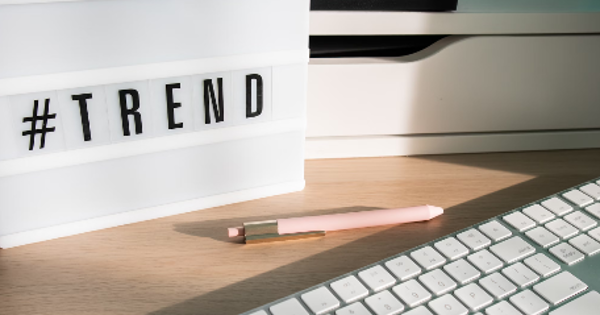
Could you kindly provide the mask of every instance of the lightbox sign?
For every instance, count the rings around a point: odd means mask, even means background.
[[[55,152],[181,133],[194,132],[215,128],[223,128],[272,120],[271,96],[272,72],[271,67],[140,81],[10,96],[8,100],[12,124],[11,128],[15,146],[7,149],[18,150],[10,156],[20,157],[47,152]]]

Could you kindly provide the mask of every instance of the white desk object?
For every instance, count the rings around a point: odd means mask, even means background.
[[[308,103],[307,158],[329,158],[501,151],[538,150],[600,147],[600,106],[600,91],[596,85],[600,77],[600,12],[555,11],[547,13],[537,13],[531,9],[524,12],[479,12],[476,5],[469,3],[470,12],[421,13],[417,12],[311,12],[311,35],[325,36],[330,35],[449,35],[423,50],[408,56],[379,58],[368,57],[311,59],[309,67]]]
[[[236,1],[156,0],[124,0],[116,1],[0,1],[0,30],[0,44],[2,51],[0,61],[0,249],[73,234],[304,189],[303,156],[309,1],[303,0],[286,1],[268,0]]]

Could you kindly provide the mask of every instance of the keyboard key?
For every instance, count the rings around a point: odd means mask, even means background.
[[[594,202],[594,200],[589,196],[585,194],[580,191],[575,189],[563,194],[563,196],[567,199],[580,207],[581,207],[585,206]]]
[[[520,262],[503,269],[502,273],[507,277],[515,284],[523,288],[532,284],[540,279],[540,277],[530,269]]]
[[[597,315],[600,308],[600,295],[597,291],[592,291],[572,301],[549,313],[549,315]]]
[[[544,226],[556,235],[563,239],[566,239],[575,235],[579,233],[579,230],[572,226],[572,225],[561,219],[556,219],[556,220],[549,222]]]
[[[469,250],[461,243],[453,237],[450,237],[445,239],[434,244],[434,247],[450,260],[453,260],[459,258],[468,254]]]
[[[588,232],[589,235],[595,239],[595,240],[600,241],[600,227],[598,228],[596,228]]]
[[[508,222],[511,226],[521,232],[531,228],[535,226],[536,225],[535,221],[534,221],[522,213],[517,211],[503,217],[504,221]]]
[[[485,273],[489,273],[502,267],[503,263],[495,256],[486,250],[482,250],[478,252],[468,256],[467,260],[477,267],[480,270]]]
[[[528,207],[523,210],[523,212],[538,223],[541,224],[551,220],[556,216],[551,212],[541,206],[537,204],[534,205],[529,207]]]
[[[576,263],[584,259],[586,257],[582,253],[577,250],[570,245],[566,243],[562,243],[548,250],[559,259],[565,263],[571,265]]]
[[[539,253],[534,256],[524,260],[524,263],[536,272],[543,277],[546,277],[560,270],[560,266],[555,262],[542,253]]]
[[[463,258],[452,263],[448,264],[443,267],[445,271],[457,281],[461,284],[465,284],[479,277],[481,274],[478,270],[466,261]]]
[[[491,241],[479,231],[475,229],[470,229],[457,235],[457,238],[463,243],[469,247],[473,250],[478,250],[488,246],[491,244]]]
[[[546,300],[554,305],[558,304],[569,298],[587,290],[588,286],[583,282],[569,272],[563,270],[563,272],[534,286],[533,289]]]
[[[539,245],[545,248],[553,245],[559,242],[561,240],[557,236],[553,234],[544,227],[537,227],[525,233],[529,238]]]
[[[565,216],[564,219],[571,224],[577,228],[583,231],[590,229],[596,226],[597,222],[588,216],[584,214],[580,211],[577,211],[572,213]]]
[[[499,273],[494,273],[482,279],[479,282],[480,285],[490,293],[497,299],[501,299],[511,294],[517,290],[516,286],[502,275]]]
[[[394,285],[396,281],[394,277],[389,273],[380,265],[375,266],[370,268],[362,271],[358,273],[359,278],[369,286],[373,291],[377,292]]]
[[[406,256],[402,256],[397,258],[396,258],[386,262],[385,265],[396,277],[402,281],[406,280],[415,276],[421,273],[422,269],[415,263],[411,259]]]
[[[505,227],[501,224],[494,220],[479,226],[479,230],[482,232],[494,241],[498,241],[507,238],[512,235],[512,232]]]
[[[456,290],[454,293],[458,299],[470,309],[474,311],[478,310],[486,306],[491,304],[493,302],[493,298],[488,294],[480,287],[476,284],[472,283],[467,285]]]
[[[454,289],[457,285],[451,278],[440,269],[436,269],[428,273],[422,275],[418,278],[420,282],[424,284],[428,289],[436,295],[441,295],[449,291]]]
[[[551,211],[555,214],[561,216],[573,210],[573,208],[565,202],[560,199],[556,197],[553,197],[541,203],[544,207]]]
[[[528,315],[532,315],[539,314],[549,309],[549,304],[547,303],[540,297],[530,290],[525,290],[513,296],[509,299],[511,303],[524,313]]]
[[[522,313],[516,309],[516,308],[506,301],[502,301],[486,309],[486,314],[489,315],[523,315],[523,313]]]
[[[392,315],[397,314],[403,311],[404,307],[402,303],[395,298],[388,290],[386,290],[369,297],[364,300],[371,310],[375,312],[376,315]]]
[[[339,307],[340,303],[330,291],[326,287],[322,287],[303,294],[302,293],[301,297],[305,304],[310,308],[312,312],[318,315],[324,314]]]
[[[600,200],[600,186],[597,185],[593,183],[589,183],[591,184],[587,184],[579,188],[583,192],[597,200]]]
[[[335,315],[372,315],[362,303],[358,302],[355,303],[347,306],[336,311]]]
[[[432,296],[423,286],[413,279],[396,286],[392,288],[393,292],[406,304],[411,307],[416,306],[432,298]]]
[[[422,306],[419,307],[403,314],[404,315],[435,315],[429,311],[426,307]]]
[[[268,315],[266,312],[261,310],[261,311],[256,312],[249,315]]]
[[[446,259],[442,256],[430,246],[426,246],[426,247],[413,251],[410,255],[415,261],[425,269],[428,270],[435,268],[442,265],[446,262]]]
[[[490,247],[490,251],[491,251],[507,263],[511,263],[534,253],[536,249],[531,245],[518,236],[516,236],[497,244]]]
[[[452,295],[448,294],[439,298],[428,303],[428,306],[438,315],[465,315],[468,313],[468,309],[457,300]]]
[[[600,219],[600,203],[596,203],[592,205],[585,208],[585,210],[594,216],[598,219]]]
[[[600,250],[600,243],[597,242],[587,235],[586,234],[582,234],[582,235],[577,236],[570,240],[569,239],[569,243],[579,250],[588,255],[593,255],[599,252]]]
[[[270,307],[270,310],[273,315],[310,315],[304,308],[297,299],[292,298],[277,304]]]
[[[331,283],[331,287],[340,298],[346,303],[350,303],[357,300],[367,296],[369,292],[367,288],[354,276],[350,276]]]

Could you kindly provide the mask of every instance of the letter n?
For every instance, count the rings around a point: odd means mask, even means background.
[[[218,103],[216,98],[212,79],[207,79],[203,81],[204,91],[204,98],[205,120],[205,124],[210,124],[211,122],[210,112],[211,104],[213,109],[214,116],[217,123],[224,121],[224,106],[223,83],[223,78],[217,78],[218,98]]]

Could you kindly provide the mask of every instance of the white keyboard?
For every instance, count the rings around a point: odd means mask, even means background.
[[[244,315],[439,315],[535,315],[539,314],[560,315],[600,315],[600,256],[600,235],[600,180],[593,180],[434,241],[245,313]]]

